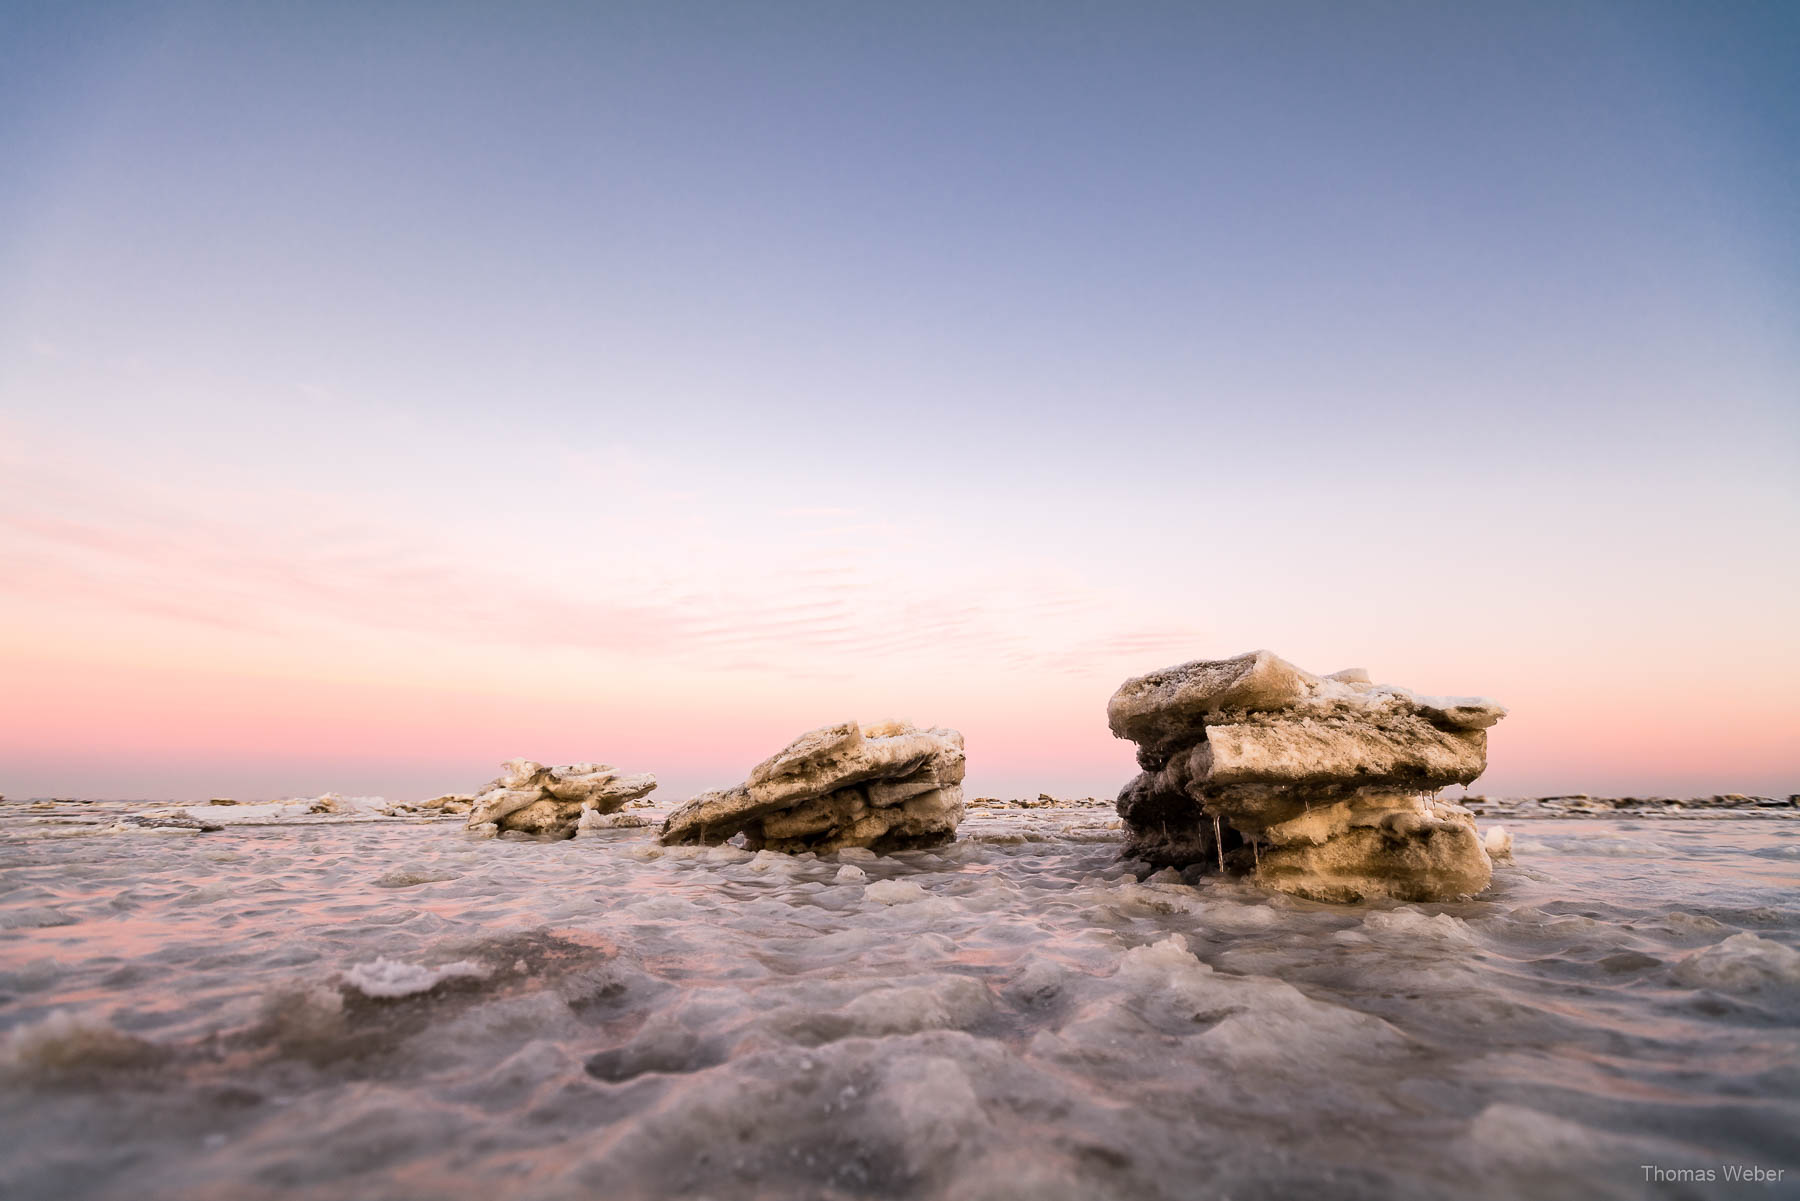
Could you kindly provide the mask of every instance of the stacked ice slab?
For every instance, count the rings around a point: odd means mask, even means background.
[[[500,830],[559,838],[574,837],[584,811],[608,814],[656,789],[657,782],[653,774],[623,775],[607,764],[585,763],[551,768],[524,758],[504,762],[505,773],[482,788],[473,798],[467,824],[473,830],[491,823]]]
[[[952,840],[964,810],[961,785],[964,773],[963,736],[955,730],[935,728],[923,731],[901,721],[862,728],[854,721],[810,731],[753,770],[744,784],[695,796],[668,816],[661,834],[662,843],[719,843],[741,832],[749,848],[793,853],[856,846],[885,851],[927,846]]]
[[[1123,788],[1117,806],[1127,830],[1127,854],[1161,866],[1209,865],[1251,876],[1270,887],[1320,900],[1349,901],[1383,895],[1410,901],[1449,899],[1478,893],[1490,883],[1491,865],[1467,809],[1432,799],[1436,789],[1473,781],[1485,768],[1487,729],[1506,715],[1502,707],[1486,699],[1426,697],[1393,685],[1375,685],[1360,669],[1313,676],[1265,650],[1230,659],[1187,663],[1126,681],[1108,703],[1112,733],[1135,743],[1142,773]]]

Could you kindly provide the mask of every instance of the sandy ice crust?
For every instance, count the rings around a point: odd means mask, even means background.
[[[447,824],[250,825],[191,839],[83,832],[0,817],[0,1190],[4,1198],[751,1198],[1628,1197],[1714,1193],[1647,1193],[1639,1165],[1758,1164],[1800,1179],[1800,929],[1795,822],[1775,818],[1676,823],[1508,819],[1515,854],[1480,901],[1327,907],[1238,884],[1119,864],[1117,819],[1105,803],[1025,810],[974,805],[955,844],[886,857],[861,849],[820,857],[656,844],[651,829],[618,829],[559,843],[478,840]]]

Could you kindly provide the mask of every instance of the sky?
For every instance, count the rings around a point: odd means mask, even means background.
[[[1190,3],[28,4],[0,5],[0,794],[110,797],[426,796],[477,787],[509,756],[655,771],[669,799],[730,782],[809,727],[900,718],[965,732],[970,795],[1111,795],[1136,769],[1105,723],[1105,701],[1128,675],[1264,647],[1319,673],[1353,666],[1426,692],[1494,696],[1512,711],[1491,734],[1485,793],[1800,793],[1800,10],[1788,3]]]

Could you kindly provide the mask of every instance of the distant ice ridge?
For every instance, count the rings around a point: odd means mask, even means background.
[[[1129,831],[1127,854],[1160,866],[1216,865],[1277,889],[1318,900],[1349,901],[1385,896],[1410,901],[1445,900],[1480,893],[1491,879],[1491,858],[1468,810],[1433,799],[1437,789],[1473,781],[1484,770],[1487,732],[1507,711],[1483,697],[1427,697],[1393,685],[1375,685],[1360,668],[1317,677],[1264,650],[1224,660],[1194,661],[1125,681],[1107,705],[1113,734],[1137,743],[1140,774],[1121,790],[1117,808]],[[1493,839],[1493,850],[1504,854],[1509,846],[1503,832]]]
[[[207,824],[226,825],[256,824],[312,817],[334,816],[343,817],[372,817],[393,816],[395,803],[378,796],[345,796],[335,793],[326,793],[316,797],[245,803],[210,802],[206,804],[188,806],[184,811],[188,817]]]
[[[1765,796],[1731,793],[1693,797],[1633,796],[1609,797],[1580,794],[1533,797],[1499,797],[1476,795],[1462,797],[1459,802],[1479,815],[1503,813],[1524,816],[1587,818],[1601,816],[1652,817],[1692,817],[1741,814],[1787,816],[1800,809],[1800,794]]]

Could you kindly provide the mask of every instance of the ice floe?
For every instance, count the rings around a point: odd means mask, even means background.
[[[847,722],[810,731],[752,770],[744,784],[695,796],[668,815],[661,832],[664,843],[717,843],[741,834],[751,849],[819,853],[853,847],[894,850],[935,845],[952,839],[963,814],[964,751],[962,734],[948,729],[921,730],[905,722],[890,722],[864,729],[857,722]]]
[[[1121,790],[1117,809],[1128,830],[1127,854],[1159,864],[1206,866],[1248,874],[1267,886],[1320,900],[1349,901],[1384,896],[1407,900],[1443,900],[1480,893],[1491,879],[1491,861],[1468,810],[1434,799],[1436,790],[1473,781],[1484,770],[1487,732],[1507,711],[1487,699],[1423,697],[1398,686],[1372,684],[1360,669],[1319,677],[1303,671],[1265,650],[1225,660],[1191,662],[1125,681],[1107,706],[1113,734],[1134,741],[1141,773]]]

